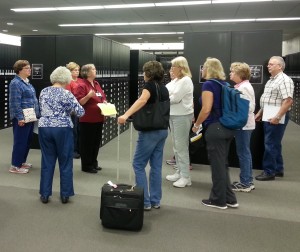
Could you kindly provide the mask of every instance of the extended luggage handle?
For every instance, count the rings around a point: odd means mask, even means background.
[[[132,124],[133,119],[132,118],[128,118],[127,121],[130,125],[130,143],[129,160],[130,167],[129,174],[129,180],[131,183],[132,177],[132,156],[133,138],[133,122]],[[120,161],[120,124],[118,124],[118,131],[117,148],[117,159],[118,163],[117,170],[117,181],[119,181],[119,177]]]

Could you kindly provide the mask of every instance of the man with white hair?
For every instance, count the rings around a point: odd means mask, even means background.
[[[256,121],[263,119],[264,139],[264,146],[265,148],[262,165],[263,171],[260,175],[256,176],[256,180],[265,181],[273,180],[277,177],[284,177],[284,167],[283,163],[281,142],[289,119],[289,111],[293,102],[294,83],[291,78],[284,73],[283,72],[285,68],[285,63],[282,57],[278,56],[272,56],[267,64],[268,70],[271,75],[270,79],[266,84],[262,95],[260,99],[260,104],[261,108],[255,116]]]

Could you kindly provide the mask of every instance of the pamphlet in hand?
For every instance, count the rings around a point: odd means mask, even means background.
[[[200,125],[199,128],[196,133],[192,132],[190,135],[190,142],[192,143],[199,140],[200,138],[201,140],[202,134],[201,132],[203,129],[202,125]]]
[[[264,121],[268,122],[271,118],[275,117],[280,109],[280,107],[271,105],[265,105],[263,109],[263,114],[262,121]],[[284,124],[285,120],[285,115],[284,115],[279,122],[280,124]]]
[[[98,103],[97,105],[101,110],[101,114],[105,116],[114,117],[116,117],[117,112],[116,109],[115,105],[110,103]]]

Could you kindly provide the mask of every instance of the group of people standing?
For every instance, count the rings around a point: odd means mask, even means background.
[[[96,76],[96,67],[92,64],[88,64],[81,67],[81,78],[78,78],[79,74],[79,65],[71,61],[66,67],[58,67],[50,75],[51,86],[44,88],[39,95],[39,101],[37,100],[35,90],[28,80],[31,73],[30,63],[25,60],[18,60],[13,67],[16,74],[15,78],[11,82],[9,88],[9,99],[10,117],[13,123],[13,127],[14,141],[12,155],[12,162],[9,171],[12,173],[27,174],[32,165],[26,162],[33,134],[34,122],[25,123],[23,113],[23,109],[28,108],[34,108],[37,119],[38,117],[39,140],[42,156],[41,165],[40,198],[43,203],[48,203],[49,198],[52,194],[52,185],[55,166],[57,159],[59,164],[60,174],[60,194],[62,203],[67,203],[70,196],[74,196],[73,179],[73,158],[77,158],[81,157],[81,168],[83,172],[92,173],[97,173],[101,168],[98,164],[97,158],[102,138],[102,129],[105,118],[96,104],[106,102],[106,97],[99,83],[95,80]]]
[[[288,115],[292,104],[294,87],[293,82],[287,75],[283,73],[285,67],[284,60],[278,56],[271,57],[267,66],[271,77],[267,83],[263,94],[260,100],[260,111],[255,116],[255,92],[250,82],[251,72],[249,65],[243,62],[233,62],[230,67],[230,80],[235,83],[234,87],[240,91],[245,99],[249,100],[248,120],[244,127],[238,130],[232,130],[225,127],[219,122],[222,112],[221,87],[215,80],[227,86],[225,73],[221,61],[215,58],[207,58],[202,68],[202,78],[206,80],[202,86],[202,92],[199,101],[201,108],[200,112],[194,119],[193,96],[193,86],[191,73],[186,59],[180,56],[171,61],[172,65],[170,71],[172,78],[171,82],[166,85],[170,101],[170,114],[169,125],[177,170],[174,174],[165,176],[167,180],[172,181],[174,187],[183,188],[192,184],[190,173],[189,144],[189,131],[197,132],[200,127],[204,127],[204,134],[212,175],[212,188],[208,198],[201,201],[203,205],[220,209],[235,208],[239,207],[235,192],[249,192],[255,189],[252,172],[252,158],[250,146],[251,137],[257,121],[261,122],[261,117],[266,106],[273,105],[279,109],[272,117],[263,120],[265,150],[262,162],[262,174],[255,176],[256,180],[265,181],[284,176],[284,170],[281,149],[281,142],[288,119]],[[152,134],[161,132],[139,132],[139,136],[133,163],[136,176],[136,184],[144,188],[144,210],[160,209],[161,191],[161,179],[163,148],[165,141],[165,128],[163,137],[154,141]],[[152,75],[145,71],[149,65],[144,65],[144,79],[146,83],[141,96],[131,108],[118,118],[118,122],[122,124],[137,111],[150,101],[150,97],[156,95],[149,91],[156,81],[162,82],[162,78],[155,77],[156,71],[152,69]],[[231,141],[235,138],[240,167],[240,181],[231,183],[229,172],[228,156]],[[149,184],[145,171],[148,161],[150,165]],[[278,123],[284,115],[285,119],[283,124]],[[157,69],[162,68],[157,61],[157,65]]]
[[[166,176],[167,181],[172,181],[174,187],[182,188],[193,185],[190,174],[189,141],[190,131],[197,132],[200,127],[204,128],[204,134],[212,175],[212,188],[208,198],[201,201],[203,205],[220,209],[239,207],[234,191],[250,192],[255,189],[252,172],[252,159],[250,147],[251,136],[257,121],[261,121],[264,110],[269,105],[279,108],[273,117],[263,120],[265,150],[262,162],[263,173],[254,178],[261,181],[271,180],[285,175],[281,150],[281,142],[289,117],[289,113],[293,100],[294,85],[292,80],[284,72],[285,64],[283,58],[278,56],[271,57],[267,66],[271,76],[260,99],[260,109],[255,116],[255,92],[250,82],[251,72],[249,65],[243,62],[233,62],[230,67],[230,80],[234,82],[235,87],[250,101],[247,124],[241,130],[232,130],[223,126],[218,120],[222,115],[221,87],[215,80],[226,86],[226,77],[221,61],[215,58],[207,58],[202,68],[202,77],[206,80],[202,86],[202,92],[199,101],[201,108],[199,115],[194,115],[193,93],[194,89],[191,72],[187,60],[181,56],[172,60],[171,70],[173,79],[166,87],[162,83],[165,71],[158,61],[148,61],[143,67],[145,83],[140,98],[123,114],[118,117],[117,123],[123,124],[138,111],[147,104],[155,103],[157,94],[157,84],[159,88],[159,96],[161,101],[171,100],[169,126],[177,169],[175,173]],[[34,107],[39,119],[39,136],[42,153],[42,162],[40,191],[42,203],[47,203],[52,193],[52,182],[56,158],[59,162],[61,181],[61,199],[64,204],[74,193],[72,179],[72,157],[80,153],[82,172],[97,173],[101,168],[98,164],[97,157],[101,142],[103,123],[105,119],[96,104],[106,102],[106,97],[100,85],[96,80],[96,67],[91,64],[82,66],[81,71],[82,80],[78,78],[79,66],[75,63],[68,63],[68,68],[58,67],[50,76],[52,87],[48,87],[41,91],[39,108],[34,89],[27,79],[30,75],[30,66],[28,61],[17,61],[14,67],[16,76],[10,85],[10,108],[14,134],[14,144],[10,172],[19,173],[27,173],[31,165],[26,162],[34,123],[24,123],[22,108]],[[169,130],[164,128],[150,131],[139,131],[133,163],[137,185],[144,189],[144,210],[159,209],[162,196],[162,174],[163,150]],[[230,183],[228,158],[230,143],[235,138],[240,166],[240,181]],[[70,142],[72,138],[72,126],[77,124],[79,116],[79,132],[73,127],[73,134],[79,136],[80,149],[76,150],[76,143]],[[145,170],[148,163],[150,164],[149,179]],[[279,123],[284,116],[284,123]],[[66,87],[70,92],[65,91]]]

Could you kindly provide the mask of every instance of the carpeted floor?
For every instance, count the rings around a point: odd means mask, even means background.
[[[100,201],[100,190],[102,185],[109,180],[116,181],[116,167],[120,167],[120,182],[129,183],[128,171],[130,166],[128,159],[129,154],[128,141],[128,132],[122,133],[121,138],[122,153],[120,164],[116,160],[116,140],[112,141],[100,149],[99,160],[103,170],[97,174],[88,174],[80,172],[80,160],[74,160],[74,184],[76,195],[71,198],[71,202],[65,205],[61,204],[59,200],[59,171],[56,169],[53,187],[53,196],[48,204],[42,204],[39,200],[40,150],[31,150],[28,161],[32,162],[34,166],[28,175],[9,174],[8,170],[10,163],[12,139],[12,129],[0,130],[0,251],[9,252],[27,251],[33,252],[88,251],[122,251],[126,252],[141,251],[201,251],[205,252],[232,251],[258,251],[263,252],[300,251],[300,187],[299,152],[300,140],[298,136],[300,127],[291,122],[288,126],[283,143],[283,150],[285,162],[285,177],[268,182],[255,182],[256,189],[250,193],[236,193],[240,207],[236,209],[219,210],[208,208],[200,204],[200,200],[208,197],[211,185],[210,172],[209,166],[193,164],[192,177],[193,186],[182,189],[174,188],[171,183],[163,179],[163,195],[162,206],[160,210],[153,209],[149,212],[145,212],[143,229],[139,232],[134,232],[104,229],[101,225],[99,217]],[[165,148],[165,159],[170,158],[172,150],[169,138]],[[174,172],[171,167],[164,163],[163,170],[163,177]],[[231,168],[231,180],[238,180],[239,169]],[[260,170],[253,173],[258,174]]]

